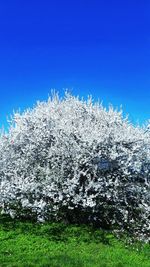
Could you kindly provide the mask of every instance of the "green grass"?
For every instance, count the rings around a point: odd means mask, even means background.
[[[150,245],[146,245],[142,246],[137,243],[134,247],[129,245],[126,249],[125,242],[118,240],[110,233],[94,229],[88,226],[67,225],[60,223],[50,223],[40,224],[28,222],[22,222],[11,219],[5,216],[0,216],[0,267],[28,267],[33,266],[48,267],[150,267]]]

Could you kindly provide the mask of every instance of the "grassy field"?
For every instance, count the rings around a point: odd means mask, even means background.
[[[1,216],[0,219],[0,267],[31,267],[29,266],[50,267],[150,267],[150,245],[146,245],[142,246],[138,244],[134,245],[134,247],[130,246],[127,247],[123,241],[119,241],[110,233],[94,229],[91,227],[85,226],[67,225],[60,223],[52,223],[40,224],[28,222],[21,222],[13,220],[7,217]]]

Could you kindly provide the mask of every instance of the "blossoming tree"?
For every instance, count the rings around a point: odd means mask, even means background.
[[[0,205],[2,212],[8,213],[13,217],[23,217],[34,218],[40,221],[47,220],[65,220],[68,222],[85,223],[89,222],[104,228],[127,230],[139,238],[148,240],[150,232],[150,137],[149,126],[141,128],[133,126],[128,120],[122,116],[122,111],[118,111],[110,107],[107,111],[100,103],[94,103],[90,97],[86,101],[73,96],[66,92],[65,97],[61,100],[56,93],[46,102],[38,102],[36,106],[32,109],[26,110],[23,114],[15,113],[10,124],[9,133],[2,133],[0,139]]]

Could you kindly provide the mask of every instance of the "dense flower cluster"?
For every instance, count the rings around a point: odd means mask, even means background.
[[[124,229],[132,233],[139,238],[147,240],[150,233],[150,138],[149,127],[142,128],[133,126],[128,120],[122,116],[122,112],[115,110],[111,106],[107,111],[100,103],[94,103],[90,97],[85,101],[66,93],[64,98],[60,99],[56,93],[46,102],[38,102],[36,106],[32,109],[26,110],[23,114],[15,113],[10,126],[9,133],[2,133],[0,139],[0,206],[3,212],[9,213],[13,217],[18,216],[33,217],[40,221],[53,219],[71,222],[84,223],[89,222],[105,228],[118,229]]]

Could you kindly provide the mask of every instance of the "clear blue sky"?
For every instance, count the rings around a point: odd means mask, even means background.
[[[81,0],[71,1],[63,0],[32,1],[0,0],[0,127],[6,124],[6,117],[14,110],[30,107],[38,100],[45,100],[53,87],[62,94],[64,88],[71,88],[74,95],[86,96],[91,93],[96,101],[99,97],[105,105],[111,104],[120,107],[121,103],[126,114],[128,112],[133,123],[138,121],[142,124],[146,120],[150,118],[150,9],[150,0],[138,0]]]

